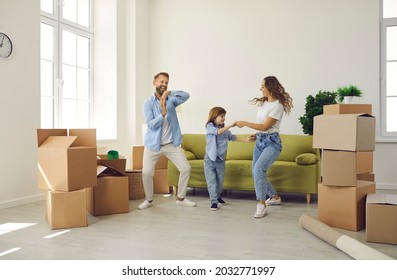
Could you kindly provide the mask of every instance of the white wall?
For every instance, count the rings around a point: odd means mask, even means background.
[[[118,107],[117,120],[118,140],[102,142],[98,145],[118,150],[127,157],[129,166],[131,145],[142,144],[141,126],[143,122],[142,103],[153,93],[152,76],[159,71],[167,71],[171,74],[170,89],[182,89],[191,93],[191,99],[183,105],[180,119],[183,132],[203,133],[209,109],[216,105],[223,106],[227,111],[227,121],[242,119],[255,121],[255,109],[247,101],[258,95],[261,79],[268,75],[276,75],[294,98],[294,109],[290,116],[285,118],[282,125],[282,133],[303,134],[298,118],[303,115],[306,96],[322,90],[335,90],[339,85],[354,84],[363,89],[365,96],[360,102],[373,104],[374,114],[379,120],[379,4],[377,0],[299,0],[248,0],[117,0],[117,54],[116,59]],[[8,60],[0,62],[1,95],[6,105],[1,109],[3,160],[0,167],[3,172],[0,190],[0,208],[28,202],[40,198],[42,193],[36,186],[36,128],[40,125],[39,70],[39,23],[40,19],[39,0],[0,0],[0,31],[6,31],[14,40],[16,49],[14,55]],[[377,143],[374,162],[377,186],[397,188],[397,172],[393,171],[394,161],[397,156],[397,143]],[[233,133],[246,132],[251,130],[232,128]]]
[[[150,72],[168,71],[170,75],[170,89],[184,89],[192,94],[190,100],[184,104],[180,120],[183,132],[204,133],[204,127],[209,109],[214,106],[223,106],[227,111],[226,120],[230,122],[241,119],[256,121],[254,107],[248,104],[248,100],[260,96],[259,90],[261,79],[269,75],[276,75],[293,98],[295,106],[290,116],[283,119],[282,133],[303,134],[299,118],[303,115],[306,98],[309,94],[314,95],[320,90],[335,90],[340,86],[354,84],[363,90],[364,96],[359,102],[372,104],[375,117],[379,119],[379,1],[373,0],[302,0],[298,1],[292,0],[201,0],[152,0],[150,8]],[[393,172],[394,160],[397,156],[397,144],[377,143],[374,163],[377,185],[397,187],[397,172]],[[233,128],[233,133],[248,132],[252,130]]]
[[[0,112],[1,132],[1,155],[0,168],[1,172],[0,181],[0,208],[13,206],[19,204],[21,200],[25,203],[42,199],[43,193],[37,187],[37,145],[36,130],[40,125],[40,23],[39,0],[32,0],[28,1],[22,0],[0,0],[0,31],[6,33],[12,39],[14,50],[12,56],[6,60],[0,60],[0,76],[1,108]]]
[[[260,95],[259,90],[262,78],[268,75],[276,75],[293,98],[295,107],[290,117],[284,119],[282,129],[283,133],[303,133],[298,118],[304,114],[304,106],[306,95],[315,94],[320,90],[335,90],[339,86],[351,84],[358,85],[366,94],[361,102],[371,102],[378,108],[379,69],[379,14],[378,1],[344,0],[280,0],[276,1],[266,0],[182,0],[152,0],[150,29],[151,41],[151,73],[166,70],[171,73],[170,88],[184,88],[192,94],[191,99],[183,108],[182,126],[185,132],[203,132],[209,109],[217,105],[226,107],[228,121],[243,119],[255,121],[255,109],[247,101]]]

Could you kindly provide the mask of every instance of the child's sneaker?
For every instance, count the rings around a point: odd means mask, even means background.
[[[266,205],[280,205],[281,203],[281,199],[280,195],[277,199],[273,197],[271,198],[269,198],[265,201]]]
[[[218,204],[216,203],[214,203],[212,204],[210,209],[212,210],[210,211],[217,211],[218,209]]]
[[[221,198],[219,198],[217,199],[219,203],[223,204],[227,203]]]
[[[255,211],[254,218],[261,218],[265,216],[267,211],[267,210],[264,204],[258,203],[257,206],[256,213]]]

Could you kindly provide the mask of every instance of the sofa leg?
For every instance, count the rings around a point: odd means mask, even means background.
[[[307,192],[306,197],[307,204],[310,204],[311,200],[311,195],[312,194],[308,193]]]

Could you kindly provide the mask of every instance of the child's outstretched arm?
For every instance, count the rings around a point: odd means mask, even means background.
[[[235,121],[234,123],[227,125],[226,125],[222,128],[218,129],[218,135],[221,134],[225,132],[232,127],[234,127],[236,125]]]

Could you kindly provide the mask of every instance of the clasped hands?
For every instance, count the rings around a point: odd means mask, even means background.
[[[160,108],[162,109],[162,113],[163,117],[167,114],[166,101],[167,97],[171,94],[171,91],[165,91],[162,95],[160,99]]]
[[[236,126],[240,128],[244,127],[245,125],[246,127],[245,122],[246,121],[237,121],[233,123],[233,127]],[[256,134],[253,134],[251,135],[246,139],[250,142],[254,142],[256,139]]]

